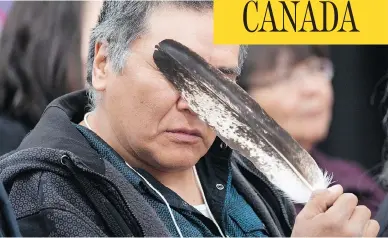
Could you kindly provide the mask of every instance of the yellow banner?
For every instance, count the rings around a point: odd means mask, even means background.
[[[295,0],[214,0],[214,43],[219,44],[388,44],[388,0]]]

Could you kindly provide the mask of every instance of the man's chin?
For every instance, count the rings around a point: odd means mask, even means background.
[[[178,151],[174,152],[169,155],[163,156],[165,158],[159,160],[159,166],[165,169],[172,170],[182,170],[190,168],[194,166],[200,160],[202,156],[198,154],[195,155],[191,153],[183,153],[185,152],[180,153]]]

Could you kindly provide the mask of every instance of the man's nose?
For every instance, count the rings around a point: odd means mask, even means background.
[[[189,103],[182,97],[184,96],[180,96],[178,100],[177,105],[178,110],[182,111],[186,111],[192,113],[190,114],[196,115],[196,113],[192,111],[190,107],[189,108]]]

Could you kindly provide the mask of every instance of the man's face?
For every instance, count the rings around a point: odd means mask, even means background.
[[[124,149],[128,152],[138,161],[154,169],[166,172],[182,170],[192,167],[208,150],[214,141],[216,136],[215,132],[190,111],[187,103],[158,70],[153,60],[153,54],[156,44],[165,39],[173,39],[189,47],[200,55],[211,64],[219,68],[236,69],[238,65],[239,46],[214,46],[213,41],[213,14],[211,10],[199,12],[179,9],[171,6],[162,6],[149,16],[147,26],[148,30],[130,46],[130,51],[123,74],[117,75],[110,68],[106,74],[106,84],[102,92],[102,109],[109,119],[111,129]],[[235,78],[236,74],[228,76]]]

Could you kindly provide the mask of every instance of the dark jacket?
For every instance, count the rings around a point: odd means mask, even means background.
[[[26,127],[21,123],[4,116],[0,116],[0,156],[5,154],[17,148],[27,133],[28,131]]]
[[[32,132],[23,141],[18,150],[0,159],[0,180],[3,181],[14,209],[23,236],[160,236],[169,236],[168,231],[153,209],[133,186],[128,183],[124,176],[109,163],[101,159],[96,151],[92,149],[87,141],[71,122],[79,123],[83,118],[87,98],[85,90],[60,97],[48,106],[39,122]],[[249,161],[234,152],[232,160],[232,172],[236,187],[251,205],[266,226],[270,236],[290,236],[294,219],[294,212],[293,205],[277,190],[273,186]],[[215,144],[212,148],[220,148],[220,144]],[[215,143],[221,143],[218,138]]]
[[[16,218],[4,187],[0,182],[0,236],[3,237],[19,237],[21,236],[19,228],[17,223]]]

